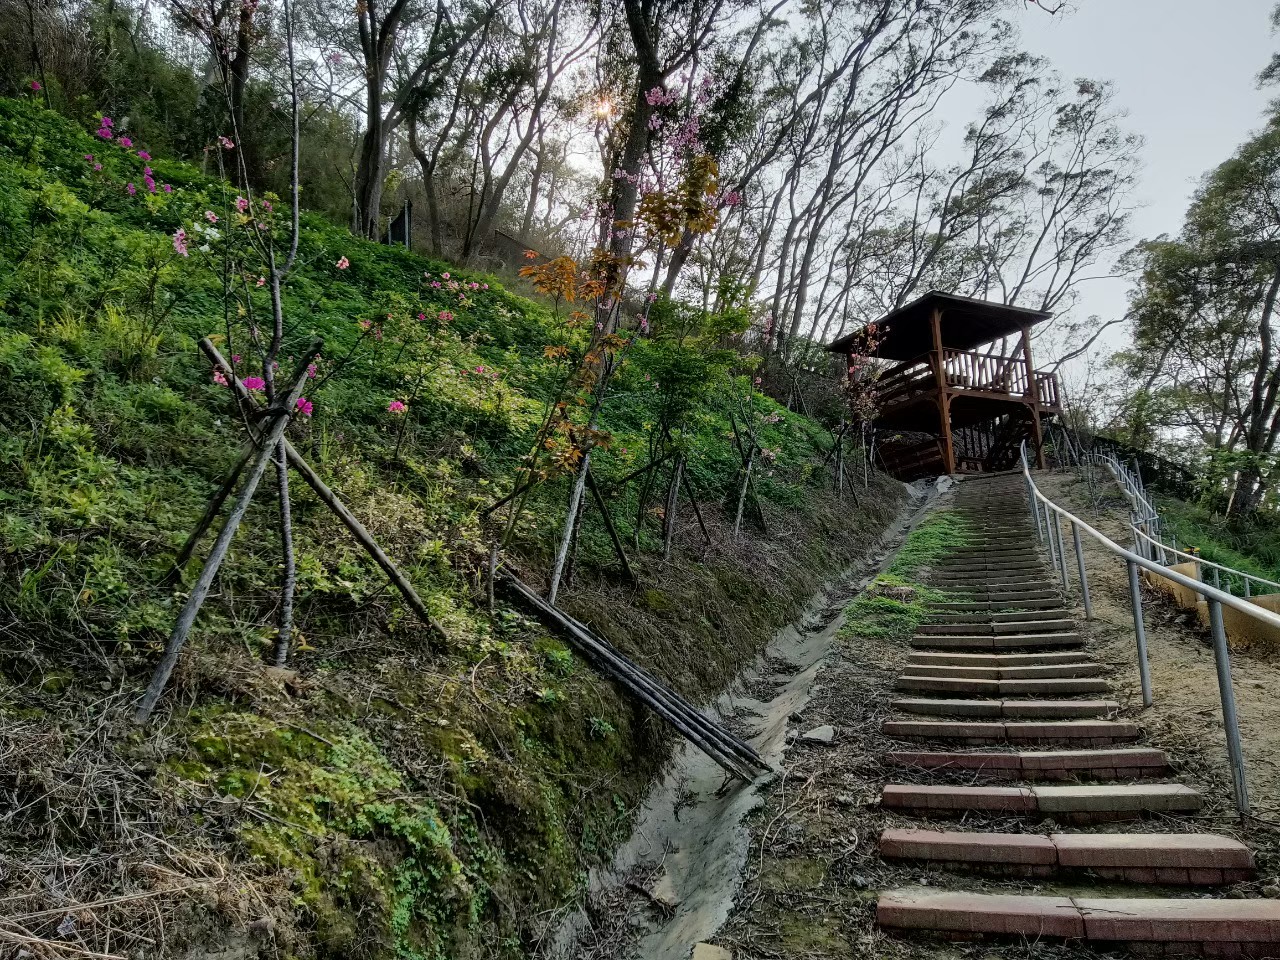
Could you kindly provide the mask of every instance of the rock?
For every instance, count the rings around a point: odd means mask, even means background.
[[[835,796],[835,803],[840,806],[848,808],[857,806],[858,802],[856,798],[849,794],[845,793],[840,793]]]
[[[806,732],[802,735],[802,739],[809,742],[820,743],[830,743],[834,740],[835,734],[835,728],[831,725],[821,725]]]
[[[694,946],[691,960],[732,960],[732,955],[729,950],[703,942],[699,942]]]

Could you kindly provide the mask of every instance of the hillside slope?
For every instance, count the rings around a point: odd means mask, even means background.
[[[137,729],[128,720],[186,593],[162,584],[174,555],[234,459],[243,434],[233,407],[193,345],[209,335],[234,354],[235,309],[267,316],[267,293],[250,276],[228,277],[199,249],[200,223],[234,216],[237,193],[229,184],[102,139],[26,102],[0,101],[0,806],[0,953],[36,942],[48,955],[381,957],[446,958],[526,956],[595,862],[627,832],[631,809],[666,754],[667,734],[520,610],[483,603],[481,565],[491,538],[481,511],[510,490],[561,374],[553,350],[580,337],[552,306],[509,293],[497,281],[354,238],[320,218],[305,217],[298,267],[284,291],[289,334],[282,366],[315,335],[326,340],[305,417],[290,426],[290,438],[404,569],[449,635],[440,642],[414,620],[356,544],[305,487],[294,484],[298,646],[287,671],[265,667],[280,579],[276,511],[265,495],[250,510],[152,727]],[[617,485],[609,502],[629,544],[638,544],[636,588],[618,579],[599,516],[585,514],[574,581],[562,604],[688,695],[704,699],[724,685],[897,511],[902,488],[875,475],[858,508],[832,495],[823,428],[756,395],[751,399],[771,461],[758,477],[768,532],[750,527],[734,539],[723,509],[739,467],[722,391],[702,394],[680,435],[712,542],[683,514],[671,562],[662,562],[652,510],[641,511],[639,483]],[[667,394],[658,383],[672,367],[657,343],[640,342],[616,383],[600,424],[613,438],[593,461],[606,491],[646,460]],[[565,508],[567,482],[554,479],[531,492],[506,558],[538,584]],[[724,389],[750,396],[749,372],[723,377]],[[174,242],[179,228],[192,233],[190,256]]]

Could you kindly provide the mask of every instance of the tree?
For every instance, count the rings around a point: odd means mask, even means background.
[[[1254,512],[1267,494],[1280,428],[1280,379],[1274,342],[1274,322],[1280,287],[1280,115],[1273,115],[1266,127],[1205,178],[1193,200],[1179,238],[1148,243],[1141,248],[1142,275],[1133,293],[1134,347],[1127,355],[1129,373],[1143,378],[1138,397],[1152,392],[1160,399],[1166,425],[1192,432],[1209,450],[1240,454],[1231,458],[1229,515],[1244,516]]]

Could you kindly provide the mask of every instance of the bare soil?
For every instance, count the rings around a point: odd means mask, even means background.
[[[916,774],[886,763],[885,754],[904,745],[879,733],[908,652],[905,644],[855,636],[843,638],[819,679],[820,687],[794,725],[800,731],[831,723],[838,733],[831,745],[795,740],[786,752],[785,768],[750,821],[750,850],[735,911],[714,942],[731,949],[735,960],[829,958],[1060,958],[1107,956],[1082,947],[1047,943],[935,942],[890,938],[874,925],[875,899],[881,890],[918,885],[986,892],[1113,896],[1196,896],[1185,889],[1129,886],[1111,881],[1073,883],[959,874],[938,869],[885,863],[878,857],[878,836],[883,829],[920,823],[879,808],[879,793],[886,782],[938,781],[938,774]],[[1255,817],[1243,825],[1235,814],[1211,648],[1203,631],[1151,593],[1144,600],[1155,706],[1142,710],[1125,566],[1087,538],[1085,552],[1094,608],[1093,622],[1076,613],[1091,655],[1107,665],[1122,715],[1142,722],[1142,743],[1167,749],[1174,764],[1176,780],[1201,790],[1206,804],[1197,817],[1155,819],[1099,829],[1226,833],[1244,838],[1255,850],[1261,878],[1226,889],[1222,895],[1241,897],[1280,895],[1278,744],[1280,740],[1280,672],[1274,664],[1242,653],[1233,657],[1236,689]],[[1122,544],[1126,527],[1123,502],[1114,486],[1103,482],[1092,489],[1072,474],[1043,475],[1042,489]],[[954,829],[1044,833],[1066,825],[992,817],[972,817],[952,822]],[[999,783],[957,772],[950,777],[954,783]],[[1079,598],[1072,569],[1073,596]],[[950,505],[946,496],[935,507]]]

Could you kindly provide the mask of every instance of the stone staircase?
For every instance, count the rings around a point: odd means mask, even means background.
[[[1195,814],[1202,803],[1198,791],[1172,780],[1170,760],[1163,751],[1134,745],[1142,733],[1138,724],[1119,718],[1102,665],[1093,661],[1036,542],[1021,475],[1002,475],[960,483],[955,504],[978,532],[977,541],[955,551],[932,572],[931,585],[951,592],[949,601],[934,604],[932,619],[917,630],[885,733],[904,744],[887,758],[904,771],[904,782],[884,785],[881,806],[922,822],[918,827],[885,830],[879,841],[882,858],[938,867],[951,873],[1038,879],[1043,886],[1100,878],[1133,886],[1133,895],[1104,897],[977,893],[924,887],[881,892],[876,910],[880,928],[898,935],[951,938],[996,935],[1035,941],[1057,938],[1166,956],[1280,957],[1280,903],[1273,900],[1226,898],[1212,888],[1254,878],[1251,850],[1233,838],[1208,834],[1149,832],[1151,819]],[[1140,896],[1144,884],[1176,889],[1177,897]],[[992,830],[947,830],[957,822],[993,823]],[[1142,820],[1142,831],[1111,825]],[[1078,827],[1077,832],[1057,832],[1056,825]]]

